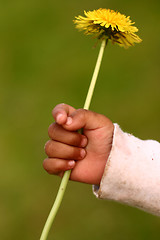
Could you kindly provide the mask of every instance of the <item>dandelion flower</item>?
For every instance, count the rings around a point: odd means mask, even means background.
[[[138,28],[134,26],[134,22],[131,21],[129,16],[127,17],[124,15],[120,13],[113,10],[99,8],[101,9],[85,12],[87,11],[84,11],[85,17],[79,15],[74,22],[76,24],[76,28],[80,30],[84,30],[86,35],[92,34],[96,37],[94,38],[102,39],[111,40],[112,43],[116,43],[125,48],[127,48],[134,45],[134,43],[140,43],[142,40],[134,33],[138,32]]]

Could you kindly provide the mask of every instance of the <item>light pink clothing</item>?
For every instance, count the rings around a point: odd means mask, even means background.
[[[107,161],[103,176],[99,187],[97,186],[93,186],[94,194],[99,198],[112,200],[127,204],[132,206],[137,207],[143,210],[151,213],[160,216],[160,143],[153,140],[141,140],[128,133],[124,133],[116,123],[115,125],[113,143],[110,155]]]

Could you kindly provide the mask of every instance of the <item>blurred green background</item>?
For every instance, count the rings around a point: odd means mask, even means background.
[[[45,157],[44,144],[48,139],[47,132],[48,127],[53,120],[51,113],[52,109],[57,103],[64,102],[72,105],[77,108],[82,107],[94,67],[99,49],[99,45],[94,49],[95,40],[83,35],[76,30],[72,21],[78,14],[83,14],[83,10],[93,10],[101,7],[113,9],[130,16],[139,29],[139,35],[144,41],[127,50],[111,44],[107,47],[91,106],[92,110],[106,115],[121,126],[124,130],[144,139],[153,139],[160,140],[160,96],[159,92],[160,86],[160,62],[159,58],[160,52],[160,1],[156,0],[151,1],[105,0],[58,1],[48,0],[43,1],[33,0],[0,0],[0,7],[0,121],[0,154],[1,158],[0,165],[0,240],[30,240],[39,239],[44,224],[56,195],[60,182],[58,177],[48,175],[42,168],[42,162]],[[48,239],[64,240],[83,240],[94,239],[126,240],[159,239],[160,231],[160,218],[151,215],[136,209],[113,202],[98,200],[93,196],[91,186],[74,182],[70,182],[67,189],[64,200]]]

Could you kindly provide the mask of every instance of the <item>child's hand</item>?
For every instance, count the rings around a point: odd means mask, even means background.
[[[108,118],[103,115],[90,111],[82,109],[77,110],[70,106],[65,104],[58,104],[53,110],[53,116],[56,122],[50,125],[48,132],[51,139],[46,143],[45,148],[46,153],[48,156],[48,158],[44,160],[43,164],[44,168],[48,173],[62,176],[65,170],[73,169],[72,170],[70,179],[76,181],[83,182],[91,184],[99,184],[101,180],[104,170],[105,165],[111,149],[112,143],[113,133],[114,127],[112,122]],[[83,128],[83,133],[81,134],[76,131]]]

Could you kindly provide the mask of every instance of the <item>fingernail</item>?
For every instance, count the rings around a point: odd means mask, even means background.
[[[73,167],[75,165],[75,161],[73,160],[72,160],[68,162],[69,167]]]
[[[70,125],[72,122],[73,121],[71,117],[68,117],[66,123],[66,125]]]
[[[63,116],[63,114],[61,113],[59,113],[56,118],[57,123],[58,122],[61,121],[61,120]]]
[[[87,138],[85,137],[83,137],[81,141],[81,146],[84,147],[87,145]]]
[[[86,154],[86,151],[83,149],[81,149],[80,154],[81,158],[84,158]]]

